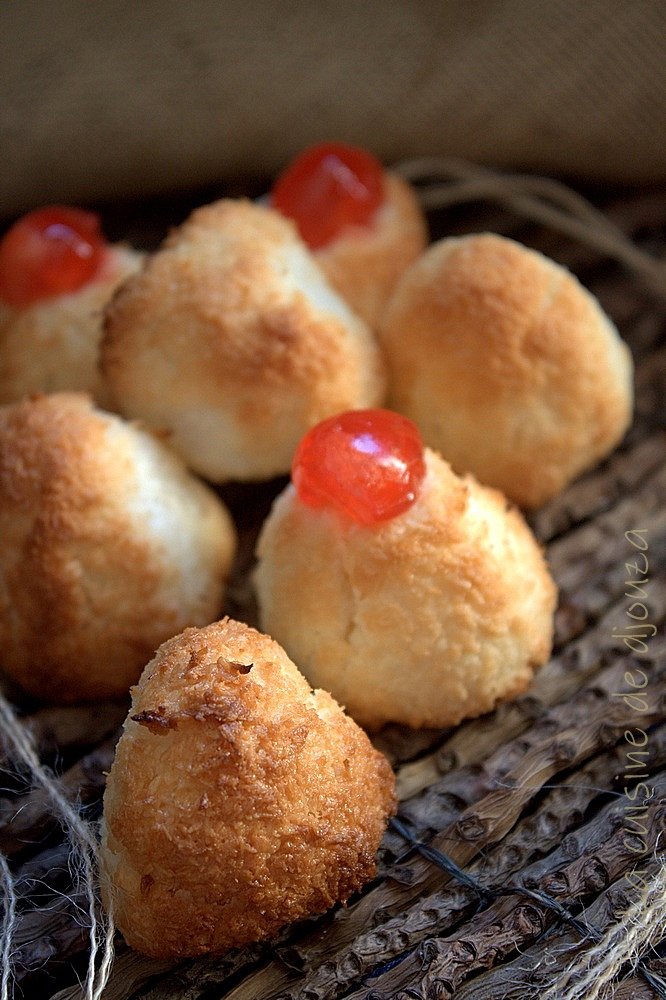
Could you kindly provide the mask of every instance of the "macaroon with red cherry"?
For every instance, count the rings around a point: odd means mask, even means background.
[[[299,444],[292,467],[292,482],[276,501],[260,535],[255,576],[262,629],[277,638],[313,685],[329,690],[359,723],[375,729],[388,721],[428,727],[450,726],[493,709],[495,705],[524,691],[551,651],[556,590],[541,549],[518,510],[497,490],[481,485],[471,476],[458,477],[437,453],[424,447],[415,424],[399,414],[378,409],[343,413],[315,426]]]
[[[105,240],[97,214],[77,208],[53,205],[31,211],[16,221],[0,241],[0,404],[13,402],[30,393],[75,390],[90,392],[102,405],[107,401],[106,390],[98,366],[99,343],[102,335],[102,310],[118,285],[141,265],[142,255],[124,245],[111,245]]]

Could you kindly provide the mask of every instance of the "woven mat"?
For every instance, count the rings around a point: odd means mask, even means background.
[[[561,590],[554,655],[525,697],[447,733],[387,727],[375,740],[397,768],[401,821],[383,838],[377,880],[345,908],[285,931],[278,940],[213,959],[168,963],[144,959],[118,942],[116,961],[104,1000],[241,1000],[405,997],[480,1000],[541,996],[553,984],[565,983],[564,970],[630,908],[639,884],[629,876],[637,868],[645,879],[658,870],[659,840],[666,826],[666,725],[664,721],[664,640],[660,633],[629,651],[618,636],[627,633],[626,565],[646,541],[650,567],[644,600],[651,622],[660,629],[666,615],[666,440],[664,425],[666,374],[665,304],[599,254],[502,211],[476,206],[431,214],[435,235],[488,229],[517,238],[569,266],[595,292],[633,350],[637,368],[637,419],[618,452],[531,518]],[[41,793],[29,790],[7,764],[0,794],[0,847],[11,861],[21,895],[15,959],[17,995],[73,1000],[81,995],[75,980],[85,965],[86,930],[67,866],[67,849]],[[27,710],[22,722],[32,732],[42,760],[60,772],[64,788],[95,817],[125,705],[104,704],[85,708]],[[256,614],[247,577],[257,530],[281,482],[259,487],[229,487],[221,490],[240,527],[241,544],[226,612],[253,622]],[[597,195],[609,218],[644,248],[663,255],[666,248],[666,190],[610,198]],[[623,968],[614,996],[642,1000],[660,995],[647,981],[666,974],[666,961],[658,949],[643,954],[641,968]],[[640,758],[642,781],[654,791],[636,827],[624,789],[637,783],[626,732],[645,731],[648,754]],[[190,207],[184,203],[147,206],[126,233],[155,234]],[[643,670],[650,679],[644,702],[628,698],[627,673]],[[109,211],[106,229],[119,236],[131,209]],[[462,867],[470,882],[446,867],[448,858]]]

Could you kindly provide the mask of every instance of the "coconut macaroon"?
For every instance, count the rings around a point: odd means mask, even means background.
[[[369,226],[346,226],[339,235],[325,246],[315,251],[315,258],[331,284],[349,304],[372,328],[376,329],[388,302],[402,275],[426,248],[428,240],[426,221],[412,186],[396,175],[385,171],[384,176],[384,200],[375,213]]]
[[[385,170],[380,162],[367,150],[339,142],[323,142],[305,149],[282,171],[272,187],[270,202],[282,214],[296,222],[301,236],[314,252],[316,260],[334,288],[371,327],[375,327],[398,280],[407,267],[421,254],[427,243],[427,225],[414,190],[397,175]]]
[[[426,442],[444,455],[458,472],[470,471],[484,482],[497,487],[522,506],[534,509],[615,448],[630,424],[632,412],[632,364],[630,352],[594,297],[566,270],[540,254],[499,236],[484,234],[444,240],[433,245],[404,275],[387,309],[380,332],[390,368],[390,404],[418,424]]]
[[[94,213],[67,206],[47,206],[29,212],[14,223],[0,240],[0,404],[14,402],[31,393],[76,390],[89,392],[101,403],[106,403],[106,392],[98,367],[99,344],[102,334],[103,309],[118,284],[138,269],[142,256],[125,246],[108,244],[101,231],[99,218]]]
[[[363,725],[374,728],[390,721],[417,727],[444,727],[491,710],[499,702],[526,690],[535,669],[547,660],[551,647],[556,590],[539,547],[519,512],[496,490],[479,485],[472,477],[458,478],[444,460],[426,448],[420,481],[410,488],[411,503],[392,516],[362,523],[320,500],[298,479],[298,455],[294,466],[298,491],[292,484],[277,499],[258,541],[258,564],[255,575],[261,626],[281,643],[312,684],[326,688]],[[328,488],[356,501],[365,488],[383,495],[372,472],[364,486],[352,470],[352,485]],[[365,458],[371,454],[368,433],[357,438]],[[331,466],[330,456],[320,451],[317,466],[312,460],[312,469]],[[345,474],[337,467],[336,480],[343,484]]]
[[[206,624],[221,614],[224,582],[230,567],[235,542],[233,524],[218,497],[188,472],[180,459],[150,435],[115,416],[96,410],[85,395],[67,393],[38,397],[0,409],[0,669],[31,694],[55,702],[85,701],[124,695],[160,642],[191,624]]]
[[[0,300],[0,405],[17,401],[30,393],[75,390],[88,392],[103,406],[107,400],[106,386],[99,370],[99,345],[102,335],[103,310],[118,285],[141,266],[142,254],[119,245],[110,248],[96,278],[78,290],[21,307],[12,306]]]
[[[327,415],[349,407],[371,405],[384,397],[385,375],[382,355],[368,328],[330,288],[290,222],[268,208],[243,201],[223,200],[195,211],[148,262],[141,273],[124,284],[108,307],[102,353],[103,369],[118,409],[170,434],[170,441],[192,468],[212,481],[263,479],[286,472],[298,440],[307,429]]]
[[[133,690],[133,702],[106,786],[101,857],[104,895],[128,944],[149,956],[172,958],[219,952],[273,935],[285,924],[325,910],[363,886],[375,874],[375,855],[394,804],[394,776],[387,761],[325,691],[313,691],[276,642],[243,624],[227,619],[202,629],[189,629],[162,645]]]

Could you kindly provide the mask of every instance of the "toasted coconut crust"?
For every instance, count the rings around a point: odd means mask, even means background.
[[[113,397],[121,411],[170,432],[173,444],[192,468],[212,480],[266,478],[287,471],[298,440],[307,429],[325,417],[348,408],[381,403],[386,383],[382,355],[369,330],[330,288],[290,222],[266,207],[226,200],[198,209],[147,263],[142,273],[126,282],[108,307],[101,360]]]
[[[388,301],[403,273],[425,250],[428,240],[428,232],[425,217],[412,187],[398,176],[387,171],[385,175],[385,202],[378,212],[373,227],[354,227],[314,254],[315,258],[333,287],[371,328],[376,329]]]
[[[21,308],[11,307],[0,301],[0,405],[14,402],[32,393],[71,390],[88,392],[103,406],[108,402],[106,386],[99,370],[99,345],[102,335],[103,310],[118,285],[139,268],[143,255],[122,246],[109,247],[100,273],[77,292],[62,295]]]
[[[427,473],[419,498],[404,514],[371,528],[360,527],[324,510],[305,507],[291,486],[277,499],[258,542],[259,563],[255,575],[262,626],[281,642],[312,684],[327,688],[360,724],[373,728],[391,720],[413,726],[445,727],[491,710],[498,701],[513,697],[527,688],[535,669],[550,656],[556,591],[541,552],[522,516],[499,492],[479,485],[471,476],[460,480],[440,457],[426,449]]]
[[[133,703],[105,790],[102,861],[106,900],[112,900],[115,920],[131,947],[154,957],[179,957],[216,952],[272,936],[282,925],[323,911],[361,887],[375,872],[375,855],[389,814],[394,810],[394,777],[389,764],[326,692],[313,692],[283,650],[268,637],[229,618],[202,629],[190,629],[161,646],[133,692]]]
[[[63,393],[32,399],[0,409],[0,667],[26,690],[41,698],[64,703],[125,695],[160,642],[189,624],[204,624],[220,615],[224,583],[234,550],[234,532],[228,513],[214,494],[188,473],[179,459],[151,436],[113,416],[94,410],[85,395]]]
[[[500,489],[521,506],[535,508],[558,493],[571,480],[609,453],[622,437],[631,422],[633,395],[631,354],[593,296],[571,274],[542,255],[505,238],[488,234],[445,240],[433,245],[404,276],[386,312],[380,334],[389,361],[391,405],[417,422],[427,444],[441,452],[459,472],[470,471],[481,480]]]

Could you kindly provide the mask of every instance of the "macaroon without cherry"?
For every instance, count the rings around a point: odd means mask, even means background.
[[[196,210],[147,261],[142,271],[122,285],[107,309],[101,362],[114,403],[121,412],[167,434],[172,445],[192,469],[211,481],[266,479],[287,472],[298,441],[309,427],[339,410],[376,404],[383,399],[387,381],[382,353],[368,327],[331,288],[290,221],[269,208],[246,201],[223,200]]]
[[[390,405],[418,424],[426,444],[442,453],[458,473],[472,472],[481,482],[497,487],[523,508],[537,508],[553,497],[582,472],[591,468],[616,447],[631,423],[633,404],[633,367],[630,351],[594,297],[569,272],[546,257],[511,240],[490,233],[443,240],[432,245],[403,276],[389,304],[379,332],[390,369]]]
[[[73,390],[89,392],[102,406],[107,402],[106,388],[99,369],[99,345],[102,335],[102,319],[105,306],[120,283],[139,269],[142,255],[126,246],[108,244],[102,234],[98,217],[93,213],[65,206],[49,206],[30,212],[14,223],[0,242],[0,404],[15,402],[31,393]]]
[[[142,673],[106,785],[101,853],[103,895],[128,945],[149,956],[173,959],[223,951],[274,936],[285,924],[321,913],[358,890],[375,875],[375,858],[389,815],[395,811],[394,776],[388,761],[372,747],[367,737],[326,692],[313,690],[277,643],[244,624],[226,618],[203,629],[189,629],[164,644]]]
[[[29,399],[0,409],[0,669],[27,692],[46,701],[67,703],[125,696],[160,643],[188,625],[204,625],[220,616],[225,584],[235,549],[235,531],[228,512],[215,493],[189,473],[180,459],[151,434],[93,406],[85,394],[61,393]]]
[[[479,484],[472,476],[458,477],[438,454],[424,447],[414,423],[390,410],[351,411],[325,421],[303,438],[293,462],[292,483],[277,499],[260,535],[255,576],[261,627],[280,642],[311,683],[329,690],[359,723],[373,729],[391,721],[414,727],[445,727],[492,710],[497,703],[522,693],[551,652],[556,591],[540,547],[518,510],[498,491]]]
[[[272,188],[270,203],[282,213],[296,222],[301,236],[311,249],[318,264],[334,288],[372,328],[376,327],[400,277],[425,249],[428,239],[427,224],[416,194],[410,184],[394,172],[387,170],[367,151],[347,144],[328,142],[307,148],[280,174]]]

